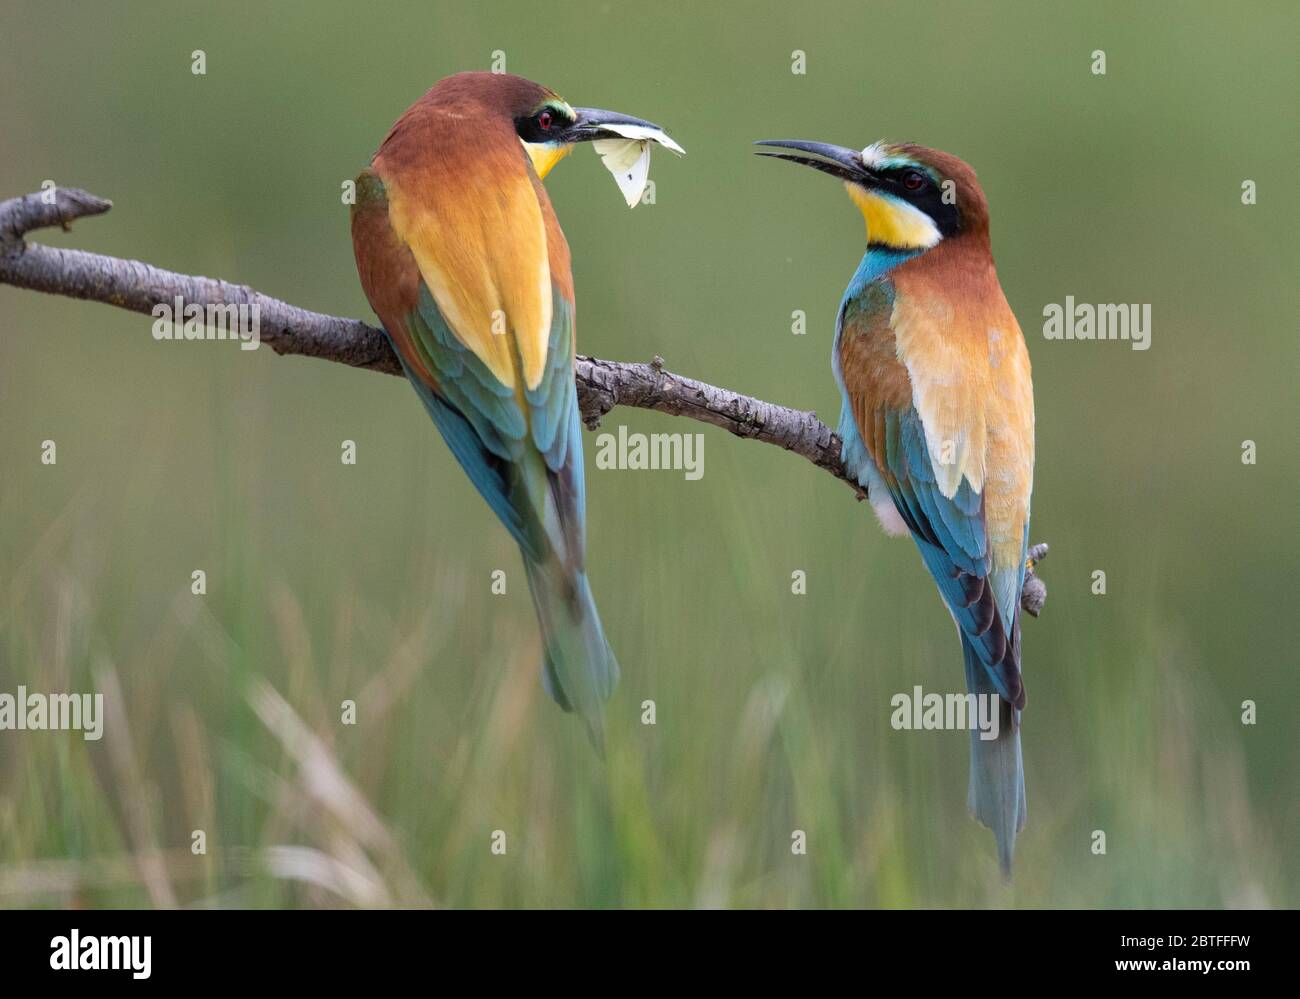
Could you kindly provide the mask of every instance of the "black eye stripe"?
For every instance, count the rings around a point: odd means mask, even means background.
[[[574,118],[564,110],[554,105],[546,104],[537,108],[526,116],[515,119],[516,132],[525,142],[547,142],[554,141],[556,135],[574,124]],[[550,116],[549,127],[545,126],[543,116]]]
[[[930,177],[923,171],[913,167],[892,167],[878,171],[878,176],[885,180],[898,186],[911,193],[917,193],[923,190],[932,182]],[[919,178],[920,183],[913,187],[908,186],[909,178]]]
[[[538,110],[538,117],[544,114],[550,114],[553,125],[557,125],[566,126],[572,123],[568,115],[565,111],[558,107],[550,105],[546,105]]]

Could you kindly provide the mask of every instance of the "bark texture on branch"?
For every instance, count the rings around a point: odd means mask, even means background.
[[[67,229],[73,220],[106,213],[113,203],[79,189],[61,188],[0,202],[0,281],[17,287],[110,304],[144,314],[179,297],[187,305],[257,305],[261,341],[277,353],[310,356],[397,376],[402,369],[382,330],[360,321],[318,313],[272,298],[243,285],[164,270],[139,261],[29,243],[23,237],[32,230],[57,226]],[[770,403],[669,372],[658,356],[649,364],[609,361],[579,355],[576,364],[577,391],[583,419],[593,429],[607,412],[620,405],[654,410],[707,423],[738,436],[776,445],[799,455],[848,484],[863,499],[863,490],[848,475],[840,459],[840,438],[813,413]],[[1047,544],[1033,546],[1022,595],[1022,608],[1036,617],[1046,598],[1046,588],[1031,566],[1046,556]]]

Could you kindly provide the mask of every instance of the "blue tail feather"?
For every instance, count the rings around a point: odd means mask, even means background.
[[[1024,828],[1026,819],[1026,800],[1020,734],[1020,712],[1000,697],[988,670],[980,660],[969,638],[961,632],[967,688],[970,693],[998,697],[999,719],[998,737],[992,740],[982,739],[979,730],[971,731],[971,759],[968,806],[973,817],[992,830],[997,841],[1000,864],[1005,875],[1010,876],[1016,836]]]

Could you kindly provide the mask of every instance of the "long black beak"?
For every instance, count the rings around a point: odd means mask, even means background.
[[[868,184],[872,177],[863,165],[861,157],[857,151],[826,143],[798,140],[759,140],[754,144],[793,149],[815,154],[823,159],[789,154],[758,152],[757,155],[784,160],[814,168],[842,180],[859,184]]]
[[[620,137],[620,133],[604,126],[631,126],[663,134],[662,127],[642,119],[612,111],[592,108],[574,108],[577,117],[575,122],[564,134],[564,142],[578,142]]]

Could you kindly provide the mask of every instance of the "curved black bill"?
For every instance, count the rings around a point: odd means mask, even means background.
[[[757,152],[760,156],[779,159],[815,168],[839,179],[857,183],[864,183],[870,178],[857,151],[826,143],[801,140],[759,140],[754,143],[759,145],[793,149],[815,154],[823,159],[790,154]]]
[[[577,117],[575,123],[565,132],[565,140],[569,142],[589,141],[604,138],[620,137],[621,133],[604,126],[629,126],[646,129],[662,134],[663,130],[658,125],[642,119],[612,111],[600,109],[579,107],[573,109]]]

